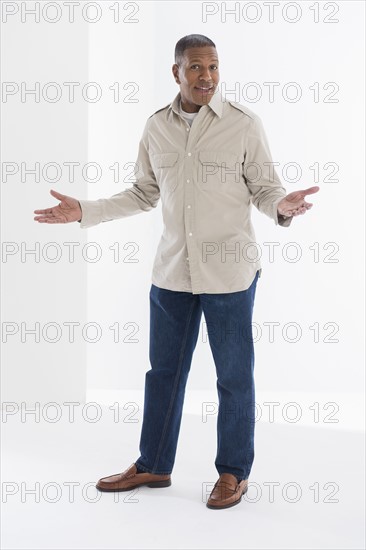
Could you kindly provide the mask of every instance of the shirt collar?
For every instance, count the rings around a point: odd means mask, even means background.
[[[222,117],[223,109],[223,103],[225,100],[217,87],[216,90],[210,101],[207,105],[220,119]],[[180,91],[178,93],[172,102],[169,106],[169,110],[173,110],[176,114],[180,114],[179,104],[181,97]]]

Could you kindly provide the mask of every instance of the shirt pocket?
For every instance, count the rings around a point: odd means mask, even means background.
[[[174,191],[177,186],[178,182],[178,164],[179,152],[166,152],[164,153],[157,153],[153,155],[152,162],[157,182],[161,190],[170,192]]]
[[[243,183],[241,162],[239,156],[234,153],[227,151],[200,151],[198,157],[198,185],[204,189],[213,189],[218,188],[224,190],[230,185],[235,185],[238,187]]]

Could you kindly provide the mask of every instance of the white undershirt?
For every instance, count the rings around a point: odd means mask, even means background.
[[[179,107],[180,113],[183,118],[187,121],[190,126],[191,126],[194,119],[198,114],[198,112],[190,113],[187,112],[182,109],[182,105],[180,100]]]

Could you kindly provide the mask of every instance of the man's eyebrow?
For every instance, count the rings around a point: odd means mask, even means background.
[[[194,58],[190,60],[190,63],[198,61],[202,61],[200,60],[202,59]],[[214,61],[218,62],[218,59],[216,58],[212,58],[212,61]]]

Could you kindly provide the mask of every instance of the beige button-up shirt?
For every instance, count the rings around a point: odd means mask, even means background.
[[[260,211],[272,218],[275,224],[288,226],[293,218],[283,218],[277,214],[277,204],[287,194],[275,170],[261,119],[248,108],[238,103],[226,100],[217,89],[209,104],[201,107],[191,126],[179,114],[180,92],[172,103],[154,113],[147,120],[139,146],[137,162],[136,182],[132,186],[109,198],[79,201],[82,211],[81,228],[87,228],[100,223],[134,215],[154,208],[161,197],[164,228],[157,250],[152,271],[152,283],[160,288],[197,294],[206,293],[228,293],[248,289],[257,271],[262,269],[251,218],[252,203]]]

